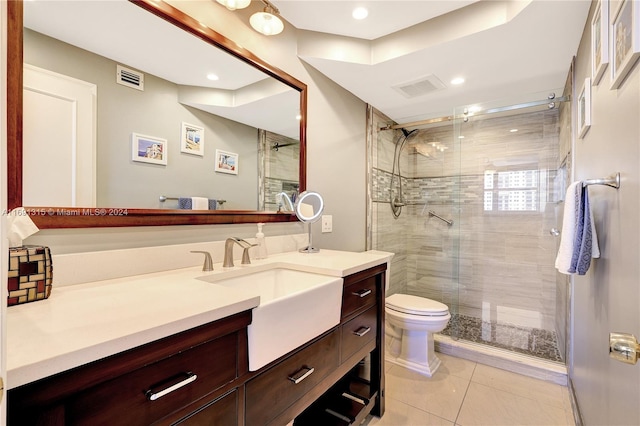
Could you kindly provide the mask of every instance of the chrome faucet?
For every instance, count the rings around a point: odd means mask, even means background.
[[[233,248],[235,242],[243,248],[242,264],[250,264],[249,249],[257,244],[252,244],[242,239],[235,237],[231,237],[226,239],[225,244],[225,250],[224,254],[223,267],[234,267],[233,256]]]

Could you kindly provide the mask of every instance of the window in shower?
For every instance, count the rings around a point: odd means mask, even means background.
[[[527,169],[529,170],[506,171],[499,171],[489,170],[485,171],[484,182],[484,211],[513,211],[515,212],[538,211],[540,204],[540,171],[537,169]]]

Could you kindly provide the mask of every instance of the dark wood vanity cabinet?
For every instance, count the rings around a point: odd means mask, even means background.
[[[248,368],[246,327],[251,323],[251,310],[231,316],[56,375],[8,391],[7,421],[9,425],[132,425],[169,424],[198,413],[210,406],[223,407],[224,418],[240,418],[242,410],[236,397],[235,407],[230,399],[223,399],[225,403],[218,403],[218,399],[236,388],[238,379],[246,375]]]
[[[386,263],[344,278],[341,323],[312,341],[255,372],[249,372],[246,327],[250,324],[251,312],[247,311],[14,389],[8,391],[8,425],[175,425],[285,425],[295,419],[295,425],[359,424],[370,412],[379,416],[384,412],[384,293]]]

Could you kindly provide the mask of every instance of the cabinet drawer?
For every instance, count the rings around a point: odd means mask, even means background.
[[[343,291],[342,312],[342,318],[344,319],[361,308],[375,303],[377,294],[377,285],[376,275],[363,280],[346,286]]]
[[[139,425],[147,425],[199,399],[225,384],[235,379],[237,374],[237,357],[238,333],[232,333],[153,363],[89,389],[71,400],[68,407],[68,419],[70,424],[112,425],[116,424]]]
[[[341,360],[344,361],[368,343],[375,339],[377,332],[377,305],[374,305],[361,314],[350,320],[342,326]]]
[[[297,400],[303,396],[326,376],[337,368],[339,364],[339,328],[306,348],[296,353],[247,383],[246,388],[246,424],[254,426],[266,424]],[[295,378],[299,383],[293,383]]]
[[[212,402],[202,407],[189,416],[175,423],[175,425],[186,426],[215,425],[233,426],[238,424],[238,391],[234,389],[233,391],[226,394]]]

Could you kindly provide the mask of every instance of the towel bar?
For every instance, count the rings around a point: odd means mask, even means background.
[[[583,181],[583,187],[591,185],[604,185],[612,187],[617,189],[620,188],[620,174],[619,172],[615,174],[605,178],[595,179],[591,179]]]
[[[164,202],[168,200],[179,200],[179,198],[175,197],[169,197],[163,195],[159,196],[159,202]],[[223,199],[219,199],[217,200],[216,200],[219,205],[221,205],[225,203],[227,201]]]

